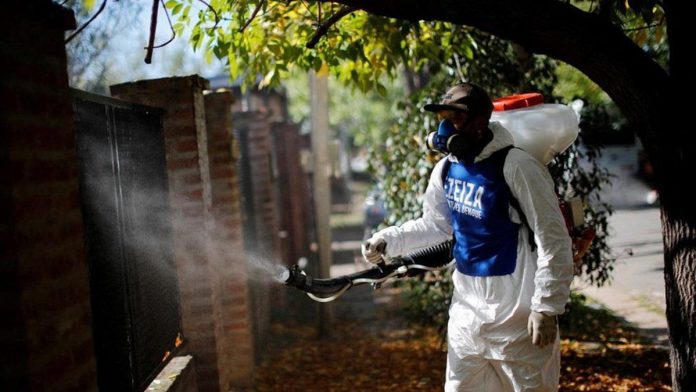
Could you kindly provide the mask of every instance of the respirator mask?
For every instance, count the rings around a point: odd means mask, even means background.
[[[432,132],[427,136],[426,145],[430,150],[446,154],[450,154],[450,153],[458,158],[461,158],[469,152],[471,148],[471,143],[468,142],[464,136],[458,133],[451,121],[446,119],[441,121],[436,132]]]

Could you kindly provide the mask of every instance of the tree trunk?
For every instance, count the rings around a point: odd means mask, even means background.
[[[693,135],[693,127],[686,123],[682,114],[688,113],[677,109],[670,113],[665,113],[666,119],[663,131],[676,130],[665,134],[659,153],[657,178],[661,204],[661,215],[664,248],[666,301],[667,301],[667,319],[669,328],[673,391],[692,391],[696,382],[696,217],[693,194],[686,189],[692,177],[691,173],[696,167],[696,146]]]
[[[670,126],[674,132],[668,144],[671,148],[666,149],[663,160],[668,163],[660,177],[662,190],[662,221],[665,255],[665,278],[668,324],[670,332],[670,351],[674,391],[693,391],[696,381],[696,210],[691,194],[684,189],[684,182],[690,180],[692,170],[696,169],[696,136],[692,122],[688,117],[692,110],[692,102],[685,98],[696,90],[695,61],[693,57],[692,20],[695,11],[694,1],[665,0],[664,5],[667,21],[670,56],[670,73],[672,80],[672,109],[668,116]],[[668,132],[665,139],[670,139]]]
[[[696,292],[694,281],[696,274],[696,266],[694,262],[696,258],[696,226],[692,220],[683,219],[679,212],[680,208],[673,208],[663,204],[662,211],[662,220],[665,254],[665,280],[667,304],[667,317],[670,334],[670,355],[671,359],[673,387],[675,391],[691,391],[696,383],[696,350]]]

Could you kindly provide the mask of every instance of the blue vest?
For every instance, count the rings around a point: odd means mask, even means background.
[[[508,212],[512,197],[510,190],[504,178],[502,169],[508,149],[504,149],[477,163],[471,161],[449,162],[443,168],[443,181],[445,196],[448,203],[455,242],[453,251],[457,270],[465,275],[476,276],[497,276],[511,274],[515,269],[516,264],[519,224],[512,222]]]

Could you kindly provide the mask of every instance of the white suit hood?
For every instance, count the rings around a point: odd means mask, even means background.
[[[474,162],[477,163],[489,157],[495,152],[509,146],[514,144],[514,139],[510,132],[498,122],[489,122],[489,128],[492,132],[493,136],[492,140],[485,146],[475,159]]]

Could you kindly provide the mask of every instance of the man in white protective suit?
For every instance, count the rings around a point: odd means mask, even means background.
[[[363,256],[367,262],[379,263],[383,256],[396,256],[454,239],[453,252],[456,268],[452,275],[454,290],[449,312],[447,361],[445,391],[557,391],[560,372],[560,345],[556,316],[563,313],[568,299],[573,273],[571,243],[548,170],[543,164],[523,150],[512,148],[513,136],[498,123],[490,121],[493,105],[486,91],[473,83],[461,83],[449,89],[439,104],[426,105],[425,109],[436,113],[451,132],[434,143],[448,155],[437,163],[431,174],[424,200],[422,217],[377,232],[363,244]]]

